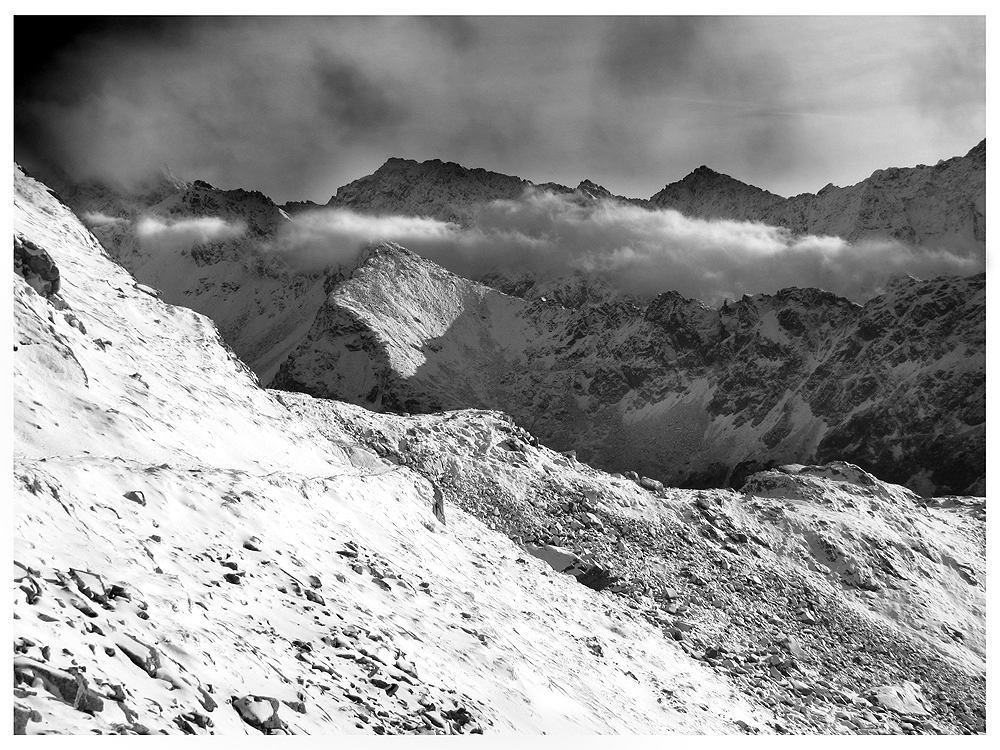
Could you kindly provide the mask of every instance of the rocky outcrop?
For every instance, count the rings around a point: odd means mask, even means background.
[[[49,253],[29,240],[14,235],[13,245],[14,271],[23,278],[37,292],[46,298],[58,293],[61,283],[59,270]]]
[[[985,472],[985,276],[899,279],[863,306],[817,289],[784,289],[774,295],[753,295],[715,309],[670,292],[643,303],[582,280],[545,286],[514,278],[506,288],[526,296],[514,297],[457,277],[397,246],[383,245],[371,249],[356,270],[331,292],[307,337],[285,362],[272,385],[391,411],[423,412],[472,407],[504,410],[554,448],[575,451],[584,459],[613,472],[632,468],[656,479],[683,486],[737,486],[750,471],[785,463],[849,460],[886,479],[927,494],[983,493]]]

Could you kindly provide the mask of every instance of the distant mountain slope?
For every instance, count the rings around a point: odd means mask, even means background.
[[[187,182],[165,175],[146,191],[130,194],[96,184],[59,184],[59,193],[88,226],[112,258],[150,286],[161,291],[166,302],[187,306],[212,318],[227,342],[260,377],[269,380],[295,343],[305,334],[325,296],[325,274],[301,273],[289,267],[278,254],[266,251],[266,246],[291,219],[287,213],[258,191],[218,189],[203,181]]]
[[[481,169],[468,169],[455,163],[436,160],[420,162],[392,157],[374,173],[341,187],[327,205],[374,213],[430,216],[445,221],[454,221],[464,219],[469,206],[494,200],[518,198],[531,183],[526,180]]]
[[[422,412],[471,407],[504,410],[554,448],[577,451],[582,458],[610,471],[636,470],[673,484],[700,486],[738,485],[747,472],[765,465],[848,459],[885,478],[926,493],[983,493],[985,472],[985,276],[899,281],[863,307],[816,289],[787,289],[775,295],[753,295],[717,310],[669,292],[645,303],[582,285],[558,287],[524,300],[458,277],[394,244],[371,248],[347,279],[333,288],[308,334],[279,369],[272,386],[394,411]]]
[[[856,185],[845,187],[828,185],[817,193],[784,198],[702,166],[679,181],[669,184],[647,200],[613,195],[610,191],[586,179],[575,189],[553,183],[535,184],[521,178],[436,160],[422,162],[392,158],[374,173],[340,188],[327,205],[364,212],[427,216],[447,221],[466,221],[477,204],[518,198],[528,187],[597,200],[613,200],[654,208],[674,209],[690,217],[760,222],[786,228],[797,234],[838,236],[848,241],[891,239],[911,244],[943,248],[976,258],[985,251],[985,177],[986,139],[964,155],[940,161],[937,165],[880,169]]]
[[[711,219],[749,220],[787,228],[795,233],[839,236],[851,242],[869,239],[889,238],[912,244],[941,247],[971,255],[985,252],[985,176],[986,144],[985,139],[964,156],[943,160],[934,166],[880,169],[856,185],[845,187],[826,186],[816,194],[803,194],[785,199],[702,166],[680,181],[667,185],[649,200],[651,206],[674,209],[688,216]]]
[[[464,223],[472,218],[476,206],[498,200],[514,200],[522,197],[526,190],[533,189],[574,196],[583,201],[614,200],[645,205],[646,201],[616,196],[602,186],[585,179],[575,189],[552,182],[535,184],[530,181],[478,168],[467,168],[456,163],[433,160],[420,162],[392,157],[375,172],[341,187],[326,205],[332,208],[345,208],[365,213],[426,216],[440,220]],[[300,204],[292,204],[293,210],[300,210]]]

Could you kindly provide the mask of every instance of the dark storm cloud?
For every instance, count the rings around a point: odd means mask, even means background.
[[[223,187],[256,188],[278,200],[327,200],[339,187],[378,168],[389,157],[450,160],[543,182],[573,184],[588,177],[621,194],[644,198],[702,164],[781,194],[855,182],[881,167],[919,163],[946,141],[936,159],[965,152],[982,138],[981,42],[963,51],[963,39],[983,28],[946,18],[923,24],[912,19],[511,17],[335,17],[308,18],[93,19],[45,41],[45,26],[58,27],[59,18],[15,24],[15,157],[31,171],[33,155],[81,176],[134,182],[164,163],[184,179],[200,178]],[[906,102],[900,92],[918,70]],[[45,49],[32,56],[36,36]]]
[[[455,16],[425,16],[419,18],[420,23],[425,25],[442,38],[446,40],[453,49],[460,52],[466,52],[474,48],[480,40],[481,34],[470,18]]]
[[[387,94],[385,84],[371,79],[359,66],[338,59],[326,51],[318,50],[313,69],[317,84],[319,105],[322,112],[330,118],[332,124],[343,132],[349,140],[376,138],[385,131],[393,129],[406,114],[406,109],[400,100]]]
[[[135,25],[113,22],[83,31],[50,53],[44,63],[24,68],[22,93],[15,106],[15,157],[30,169],[55,166],[78,178],[98,178],[131,186],[146,179],[150,172],[166,164],[186,179],[200,178],[221,186],[265,189],[278,199],[300,198],[315,180],[329,177],[347,147],[376,140],[393,130],[398,119],[406,116],[405,107],[394,100],[398,85],[324,49],[314,27],[353,25],[353,20],[272,24],[268,19],[221,19],[163,20]]]
[[[706,62],[703,53],[703,36],[719,24],[716,18],[686,16],[669,18],[622,18],[613,20],[606,32],[601,66],[610,83],[622,91],[634,94],[664,91],[674,87]]]

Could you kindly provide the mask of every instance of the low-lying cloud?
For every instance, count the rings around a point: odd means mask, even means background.
[[[849,243],[837,237],[795,236],[786,229],[746,222],[693,219],[671,210],[651,210],[609,202],[583,202],[577,197],[530,190],[521,200],[492,202],[478,208],[466,226],[424,218],[362,215],[343,209],[324,209],[297,216],[270,246],[298,269],[312,271],[349,262],[368,242],[393,241],[465,277],[475,278],[496,269],[526,269],[544,276],[580,272],[596,274],[614,286],[641,297],[671,290],[713,304],[760,292],[772,293],[784,287],[819,287],[859,302],[877,294],[888,279],[903,273],[925,278],[945,274],[969,274],[983,269],[983,262],[946,251],[885,241]]]
[[[221,242],[238,238],[244,234],[246,228],[240,223],[229,223],[219,217],[203,217],[173,221],[168,221],[159,217],[145,216],[137,221],[135,232],[144,247],[164,251],[176,251],[190,249],[196,245]]]
[[[129,223],[127,219],[120,217],[109,216],[99,212],[87,211],[82,214],[81,218],[86,225],[91,228],[104,227],[115,225],[125,225]]]

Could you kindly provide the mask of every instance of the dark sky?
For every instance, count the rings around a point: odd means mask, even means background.
[[[571,184],[588,177],[619,194],[645,198],[702,164],[782,195],[817,191],[827,183],[854,184],[878,168],[928,163],[965,153],[985,136],[985,19],[981,17],[542,17],[102,18],[70,19],[15,17],[15,157],[30,169],[42,159],[78,175],[133,180],[164,164],[184,179],[204,179],[223,188],[257,188],[279,201],[307,198],[324,203],[339,186],[375,170],[390,156],[455,161],[543,182]]]

